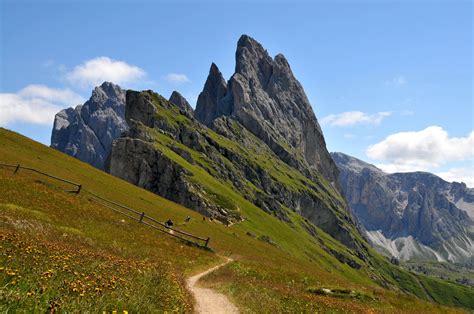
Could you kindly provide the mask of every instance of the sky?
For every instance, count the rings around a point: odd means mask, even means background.
[[[10,129],[48,145],[55,113],[64,108],[81,104],[89,98],[93,87],[107,80],[129,89],[151,89],[167,97],[176,89],[194,106],[204,84],[211,63],[215,61],[227,80],[234,72],[236,42],[243,33],[253,37],[273,55],[284,53],[296,77],[303,85],[323,130],[329,150],[343,152],[374,164],[388,172],[411,171],[430,171],[449,181],[461,181],[474,188],[473,39],[473,3],[468,1],[205,1],[48,1],[0,0],[0,126]]]

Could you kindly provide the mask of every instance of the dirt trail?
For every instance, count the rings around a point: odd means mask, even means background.
[[[215,313],[239,313],[238,308],[224,295],[220,293],[213,291],[212,289],[197,287],[197,283],[200,278],[210,273],[227,264],[233,260],[228,258],[227,261],[217,266],[211,268],[203,272],[188,278],[187,283],[187,287],[193,295],[196,301],[196,306],[195,311],[198,313],[214,314]]]

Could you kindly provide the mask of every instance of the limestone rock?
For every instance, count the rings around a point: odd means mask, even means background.
[[[238,40],[235,72],[226,85],[216,65],[212,64],[208,78],[196,106],[195,117],[204,124],[211,126],[213,121],[218,117],[224,115],[234,118],[255,135],[261,139],[285,162],[303,172],[307,172],[307,167],[315,169],[329,181],[335,184],[337,180],[338,171],[327,150],[321,129],[301,84],[295,78],[287,61],[283,55],[279,54],[274,58],[270,57],[267,51],[253,38],[244,35]],[[298,156],[302,156],[302,161]]]
[[[459,262],[472,262],[474,258],[474,237],[472,231],[474,227],[474,189],[467,188],[464,184],[456,183],[449,183],[430,173],[422,172],[401,173],[387,174],[374,166],[350,156],[340,153],[332,153],[333,157],[341,171],[340,182],[347,200],[354,214],[366,231],[368,239],[383,252],[404,260],[414,259]]]
[[[173,91],[169,99],[170,102],[175,104],[176,105],[189,117],[193,117],[194,113],[193,109],[189,103],[179,92],[175,91]]]
[[[230,114],[222,104],[222,98],[226,95],[227,89],[227,85],[221,73],[216,65],[212,63],[203,91],[199,95],[195,112],[195,116],[199,121],[208,126],[211,125],[215,118],[225,114]]]
[[[85,103],[74,108],[65,109],[56,114],[52,132],[51,143],[51,147],[68,154],[92,165],[100,169],[104,169],[106,161],[109,155],[113,140],[117,138],[128,128],[124,118],[125,112],[125,91],[118,86],[108,82],[104,82],[101,86],[97,87],[93,90],[91,98]]]

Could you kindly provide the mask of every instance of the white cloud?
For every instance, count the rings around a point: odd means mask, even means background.
[[[171,83],[179,84],[184,83],[189,83],[191,82],[189,78],[184,74],[172,73],[170,73],[165,76],[164,77],[165,80]]]
[[[78,85],[82,87],[91,87],[99,85],[105,81],[109,81],[121,85],[135,82],[145,77],[146,74],[144,70],[136,66],[130,65],[123,61],[114,60],[107,57],[97,57],[74,67],[74,69],[66,74],[66,78],[70,83]]]
[[[445,180],[449,182],[463,182],[469,187],[474,188],[474,165],[473,163],[472,167],[466,167],[452,168],[447,171],[435,173],[437,175]]]
[[[48,87],[44,85],[29,85],[16,93],[0,93],[0,125],[5,126],[15,122],[23,122],[46,125],[52,125],[56,113],[65,107],[79,104],[84,102],[84,98],[69,89],[57,89]]]
[[[46,101],[69,106],[78,104],[83,102],[83,97],[75,93],[69,89],[60,89],[50,88],[44,85],[39,85],[33,84],[27,86],[17,93],[23,98],[29,99],[38,98],[43,99]]]
[[[387,81],[386,82],[387,85],[400,86],[407,84],[407,80],[406,79],[403,75],[399,75],[399,76],[393,78]]]
[[[429,167],[425,164],[395,164],[385,163],[381,163],[379,164],[375,164],[376,167],[382,170],[387,173],[412,172],[419,171],[428,171]]]
[[[391,115],[393,112],[379,112],[374,114],[370,114],[359,111],[351,111],[347,112],[343,112],[338,114],[331,114],[325,117],[321,120],[323,124],[328,124],[332,126],[339,126],[343,127],[352,126],[358,124],[366,124],[379,125],[383,119]]]
[[[384,163],[376,165],[383,170],[389,172],[402,172],[418,170],[429,170],[440,166],[452,161],[468,160],[474,158],[474,130],[468,136],[459,138],[449,137],[447,132],[442,128],[438,126],[431,126],[419,131],[394,133],[379,143],[369,146],[366,152],[367,156],[372,159],[385,161]]]

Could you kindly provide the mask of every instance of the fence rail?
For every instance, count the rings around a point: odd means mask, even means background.
[[[81,191],[86,193],[90,196],[88,199],[100,205],[110,209],[127,217],[170,236],[174,237],[191,244],[194,244],[200,247],[207,248],[210,240],[210,238],[205,238],[197,236],[169,226],[145,214],[145,212],[136,210],[119,203],[100,196],[88,190],[83,189],[81,184],[46,173],[34,168],[21,166],[20,164],[15,165],[0,163],[0,167],[15,168],[14,173],[15,174],[21,169],[28,170],[48,177],[77,187],[77,190],[69,191],[80,195]],[[125,213],[123,210],[129,211]]]

